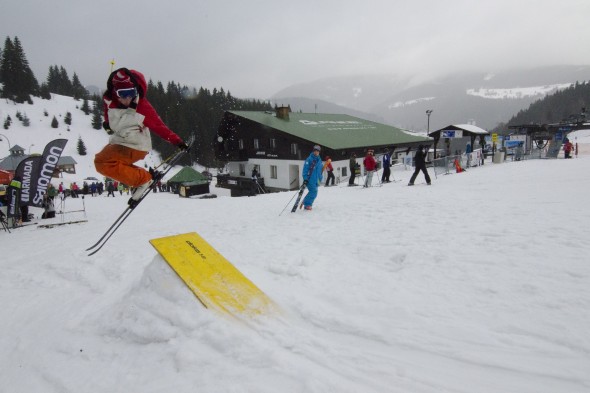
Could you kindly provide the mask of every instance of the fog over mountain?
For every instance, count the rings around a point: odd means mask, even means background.
[[[298,97],[291,106],[295,110],[313,107],[314,103],[320,100],[333,103],[341,106],[340,110],[344,111],[348,108],[367,113],[373,120],[381,119],[386,123],[403,128],[427,130],[427,122],[426,109],[433,110],[430,120],[430,130],[436,129],[455,123],[473,123],[484,128],[492,128],[508,119],[520,110],[525,109],[534,101],[576,82],[590,80],[590,66],[565,65],[497,72],[467,72],[454,74],[428,81],[422,81],[385,75],[367,75],[322,79],[307,83],[295,85],[277,92],[273,97],[274,101],[283,101],[288,104],[289,97]],[[344,112],[355,116],[364,117],[361,113]],[[325,112],[325,105],[319,105],[321,112]]]

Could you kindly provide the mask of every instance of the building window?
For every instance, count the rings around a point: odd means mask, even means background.
[[[269,141],[269,145],[270,149],[276,149],[276,140],[275,138],[271,138]]]
[[[277,173],[277,166],[275,165],[271,165],[270,168],[270,175],[271,179],[276,179],[278,178]]]
[[[296,143],[292,143],[291,146],[291,154],[296,155],[298,151],[298,145]]]
[[[349,168],[345,167],[342,167],[342,176],[345,177],[347,176],[347,169]]]
[[[244,149],[244,143],[243,139],[239,139],[238,144],[239,149],[242,150]]]
[[[259,139],[258,140],[257,138],[253,140],[254,144],[254,149],[258,149],[260,148]]]
[[[239,164],[239,175],[241,176],[245,176],[245,164]]]

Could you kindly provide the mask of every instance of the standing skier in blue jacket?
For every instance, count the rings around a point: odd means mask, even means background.
[[[320,146],[315,145],[312,152],[306,160],[303,167],[303,180],[305,185],[307,186],[308,192],[303,201],[304,210],[312,210],[313,203],[317,196],[318,190],[318,184],[322,182],[323,179],[322,174],[323,168],[322,161],[319,155],[321,150]]]

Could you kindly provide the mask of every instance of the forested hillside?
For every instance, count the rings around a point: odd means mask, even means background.
[[[568,88],[557,92],[531,104],[528,109],[520,111],[505,124],[500,126],[495,130],[505,130],[507,126],[514,125],[532,123],[548,124],[563,121],[576,121],[585,113],[586,109],[590,109],[590,83],[584,82],[578,82]]]

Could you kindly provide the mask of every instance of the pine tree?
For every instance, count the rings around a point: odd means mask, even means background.
[[[7,119],[6,117],[3,127],[4,125],[4,129],[8,130],[12,122],[12,120],[9,114],[7,117]]]
[[[69,112],[67,112],[64,118],[64,123],[68,125],[71,125],[72,123],[72,114]]]
[[[98,97],[94,97],[97,99],[94,103],[93,109],[92,114],[93,112],[92,121],[92,127],[97,130],[100,130],[102,127],[102,117],[101,108],[99,104]]]
[[[22,85],[19,89],[19,95],[17,98],[17,102],[23,102],[27,101],[32,104],[30,97],[32,95],[38,95],[39,84],[30,67],[23,48],[20,41],[16,35],[14,41],[15,54],[17,60],[19,80]]]
[[[15,95],[15,89],[16,91],[15,82],[13,76],[15,67],[14,50],[14,46],[12,40],[7,36],[5,40],[4,47],[0,61],[0,80],[3,83],[2,98],[6,98],[13,99]]]
[[[51,99],[51,94],[48,86],[45,82],[41,84],[39,91],[39,97],[43,99]]]
[[[4,49],[0,61],[0,79],[5,84],[2,93],[2,97],[14,100],[19,103],[26,102],[32,102],[29,95],[37,95],[39,87],[36,79],[30,68],[19,39],[15,37],[13,42],[9,37],[6,37]]]
[[[72,95],[74,99],[78,100],[84,98],[88,96],[88,91],[84,88],[79,79],[76,73],[74,72],[72,79]]]
[[[88,100],[87,98],[84,98],[83,103],[81,109],[85,115],[89,115],[90,113],[90,109],[89,105]]]
[[[81,137],[80,135],[77,144],[77,151],[79,155],[84,156],[87,154],[87,150],[85,145]]]
[[[51,127],[53,128],[57,128],[59,127],[59,123],[55,116],[54,116],[51,123]]]
[[[30,125],[30,120],[26,114],[26,112],[23,116],[22,121],[23,126],[25,127],[29,127]]]
[[[69,96],[73,96],[73,87],[72,83],[69,78],[67,72],[63,66],[61,66],[59,71],[60,77],[61,88],[61,92],[60,94]]]
[[[39,87],[36,79],[32,71],[29,66],[27,59],[19,39],[15,36],[14,41],[7,37],[5,41],[5,45],[0,62],[0,80],[4,82],[4,87],[2,91],[2,97],[10,99],[19,103],[28,102],[32,102],[29,96],[38,94]]]
[[[63,66],[54,65],[49,67],[49,70],[46,82],[49,91],[56,94],[71,96],[77,99],[84,98],[87,94],[87,92],[80,82],[76,74],[74,74],[73,82],[70,80],[67,72]]]
[[[50,66],[46,80],[46,85],[49,92],[53,92],[58,93],[59,89],[59,73],[58,69],[56,64],[56,66]]]

